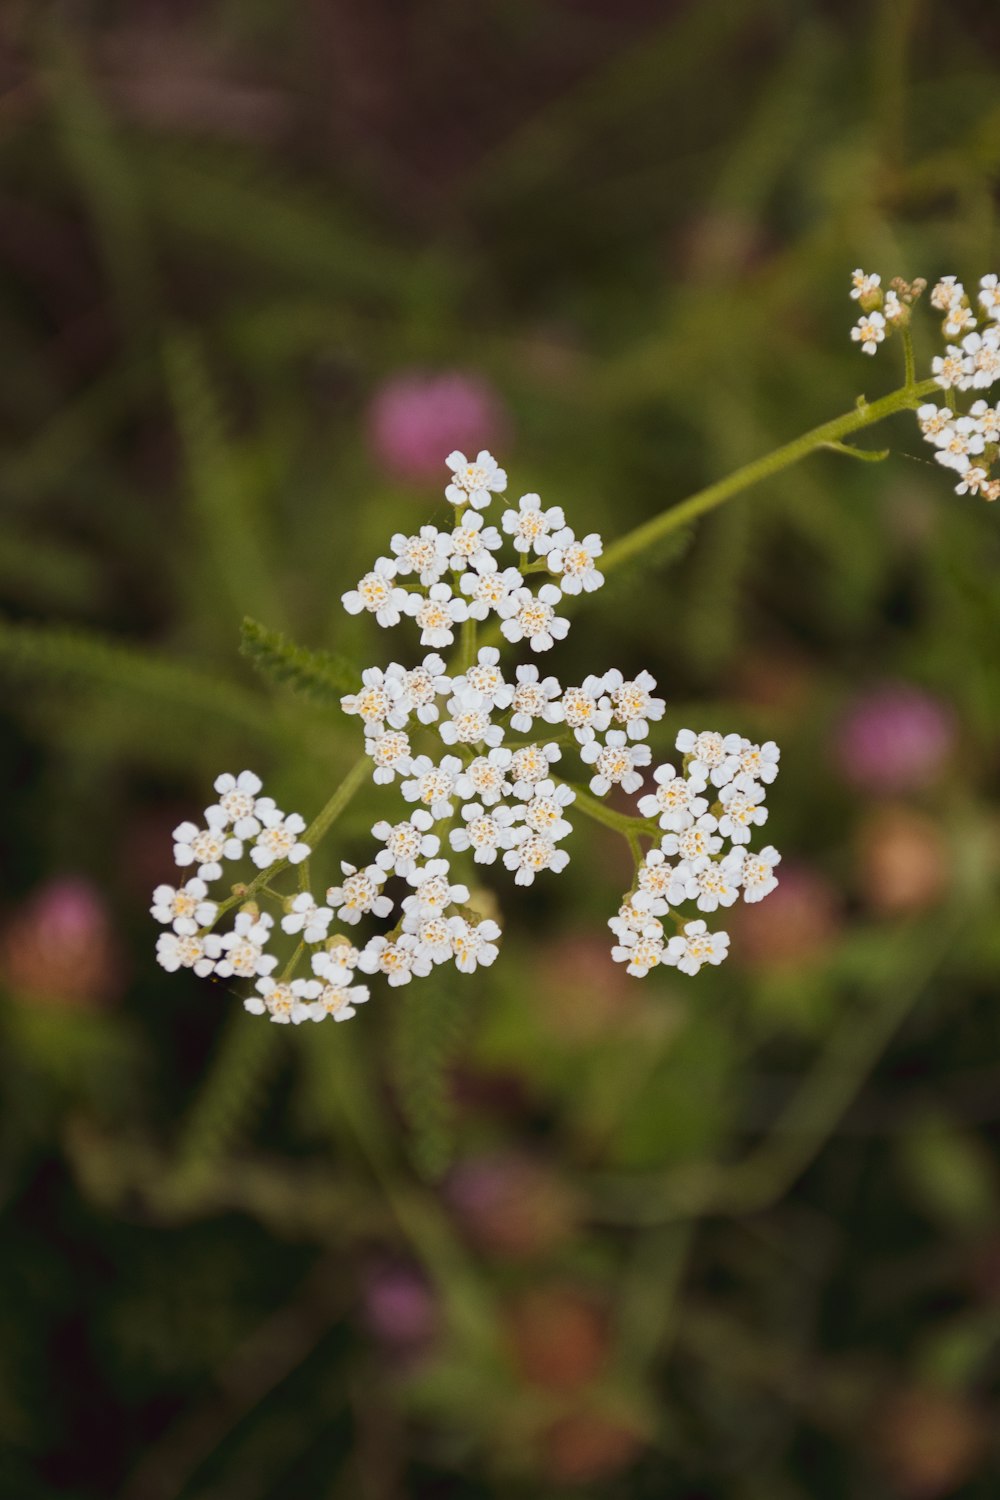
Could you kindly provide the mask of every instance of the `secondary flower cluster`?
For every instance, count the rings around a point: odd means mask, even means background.
[[[941,330],[945,351],[931,360],[931,374],[939,387],[950,394],[941,406],[929,401],[918,408],[917,417],[923,437],[934,448],[936,461],[957,474],[956,493],[979,495],[990,502],[1000,498],[1000,477],[993,477],[992,470],[1000,453],[1000,410],[978,394],[1000,380],[1000,282],[995,274],[984,275],[973,298],[955,276],[946,276],[936,283],[929,295],[930,306],[942,314]],[[897,279],[883,295],[880,276],[855,270],[851,295],[864,311],[850,335],[871,355],[894,329],[907,329],[911,307],[927,285],[922,279],[908,286]]]
[[[635,798],[653,758],[646,739],[666,710],[651,674],[607,670],[566,686],[531,662],[505,666],[497,645],[477,645],[472,623],[447,663],[438,650],[451,645],[454,625],[496,614],[505,640],[546,650],[568,627],[552,613],[560,597],[599,586],[600,537],[575,538],[558,506],[544,509],[534,493],[503,513],[501,526],[522,558],[520,568],[499,569],[500,530],[484,524],[483,512],[507,483],[491,454],[482,451],[474,464],[453,452],[446,497],[455,508],[454,527],[392,538],[394,560],[384,557],[343,601],[349,611],[369,610],[383,626],[414,614],[430,651],[416,665],[369,666],[340,706],[359,720],[374,782],[401,798],[403,806],[371,825],[375,846],[359,864],[343,863],[321,906],[307,888],[281,902],[280,928],[298,940],[297,950],[276,980],[277,959],[266,951],[275,923],[257,904],[275,896],[270,879],[308,856],[303,819],[279,811],[251,772],[218,778],[219,803],[205,811],[206,828],[184,823],[175,833],[177,863],[197,866],[197,879],[155,891],[153,915],[171,929],[160,936],[157,955],[164,967],[257,981],[245,1008],[279,1022],[349,1018],[369,992],[356,976],[384,975],[390,986],[404,985],[449,962],[465,974],[495,961],[500,929],[469,890],[477,866],[501,866],[523,887],[567,867],[571,807],[625,834],[635,859],[635,880],[611,926],[617,941],[612,953],[638,978],[662,963],[689,975],[726,957],[728,935],[676,910],[690,902],[700,914],[765,896],[776,884],[777,851],[748,852],[751,829],[765,821],[764,790],[778,772],[778,748],[729,735],[683,730],[676,739],[682,765],[659,764],[633,815],[610,809],[602,802],[615,788]],[[259,874],[220,904],[209,899],[208,886],[248,842]],[[521,580],[534,569],[558,578],[533,595]],[[588,789],[563,779],[563,753],[579,758],[575,775]],[[361,941],[355,930],[367,918],[391,926]],[[217,920],[239,906],[232,932],[215,934]],[[465,599],[440,580],[449,569]],[[312,977],[292,977],[306,955]],[[494,589],[488,607],[479,591],[484,582]],[[667,937],[663,919],[673,920],[677,934]]]

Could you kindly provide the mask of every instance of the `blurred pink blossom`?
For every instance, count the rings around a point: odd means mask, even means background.
[[[415,1265],[394,1260],[374,1266],[366,1275],[363,1294],[363,1310],[366,1323],[377,1340],[391,1352],[412,1358],[425,1352],[434,1341],[439,1322],[437,1306],[431,1289],[421,1271]]]
[[[472,452],[501,444],[509,429],[509,417],[496,391],[482,376],[456,371],[437,373],[415,370],[391,376],[377,391],[369,407],[367,418],[369,441],[377,462],[395,477],[410,482],[427,482],[443,476],[445,457],[456,448]]]
[[[881,792],[914,790],[929,783],[941,768],[956,741],[954,715],[946,704],[917,688],[904,683],[889,683],[871,689],[857,696],[847,708],[834,732],[834,760],[844,778],[852,784]]]
[[[5,984],[20,997],[45,1003],[97,1009],[119,998],[122,981],[122,963],[107,907],[99,888],[81,877],[59,876],[41,886],[7,919],[0,941],[0,966]]]

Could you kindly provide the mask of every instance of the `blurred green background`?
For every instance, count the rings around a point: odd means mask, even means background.
[[[379,993],[352,1024],[284,1031],[244,1017],[235,992],[156,968],[148,892],[172,873],[170,829],[204,806],[215,774],[252,765],[282,803],[312,817],[358,752],[357,726],[334,709],[269,690],[237,653],[243,614],[367,664],[409,648],[341,611],[339,600],[390,537],[439,512],[448,450],[485,441],[510,471],[512,496],[533,490],[609,540],[731,468],[902,380],[898,348],[866,360],[849,341],[851,270],[966,280],[1000,268],[995,209],[1000,149],[1000,19],[994,4],[891,0],[487,0],[65,4],[9,0],[0,14],[0,658],[5,796],[2,834],[0,1493],[22,1500],[232,1500],[589,1495],[676,1500],[993,1500],[1000,1491],[1000,1010],[998,1004],[1000,514],[953,491],[905,415],[864,436],[883,464],[824,453],[739,498],[586,603],[549,665],[566,682],[613,665],[653,671],[669,703],[653,756],[686,724],[777,738],[784,752],[767,831],[784,852],[779,891],[731,920],[732,958],[720,971],[632,980],[610,963],[607,922],[629,877],[614,839],[579,827],[568,873],[523,895],[498,880],[506,937],[494,970]],[[323,858],[362,851],[375,804],[359,798]],[[918,371],[937,337],[918,317]]]

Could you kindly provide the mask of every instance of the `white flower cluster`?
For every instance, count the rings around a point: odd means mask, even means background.
[[[974,300],[956,276],[946,276],[936,283],[929,294],[930,306],[942,314],[943,354],[932,357],[931,373],[939,388],[951,393],[946,404],[924,403],[916,412],[923,438],[934,447],[936,461],[957,474],[956,493],[978,495],[989,501],[1000,499],[1000,478],[992,478],[992,469],[1000,453],[1000,410],[974,394],[988,389],[1000,379],[1000,280],[995,273],[982,277]],[[909,286],[897,281],[883,296],[880,276],[856,270],[851,294],[864,311],[850,335],[870,355],[894,328],[908,325],[911,306],[927,284],[921,280]]]
[[[498,528],[486,523],[483,512],[506,489],[507,475],[485,449],[472,462],[456,450],[446,460],[452,474],[444,494],[456,510],[454,527],[443,530],[425,524],[414,535],[396,534],[390,539],[391,556],[380,556],[357,585],[342,596],[343,607],[352,615],[368,610],[383,627],[395,626],[404,614],[413,617],[420,630],[420,644],[436,651],[453,645],[456,625],[497,615],[504,638],[513,643],[527,641],[532,651],[545,651],[568,633],[568,621],[556,612],[563,596],[596,590],[605,581],[596,564],[602,552],[602,539],[594,533],[580,538],[565,523],[561,507],[543,508],[538,494],[523,494],[516,510],[506,509],[501,524],[520,557],[520,567],[502,567],[497,555],[504,541]],[[547,572],[550,579],[533,592],[527,583],[530,570]]]
[[[720,965],[728,953],[729,937],[725,931],[709,932],[703,919],[680,920],[680,932],[668,938],[660,919],[691,900],[702,914],[733,906],[741,894],[745,902],[758,902],[778,885],[774,869],[781,857],[770,844],[758,852],[748,850],[752,829],[767,821],[766,788],[777,776],[780,753],[773,740],[759,746],[738,735],[685,729],[678,733],[675,744],[683,759],[680,771],[668,762],[653,770],[654,791],[638,799],[639,812],[660,833],[659,844],[646,851],[633,888],[609,924],[618,941],[611,954],[633,976],[642,977],[659,965],[676,966],[680,972],[694,976],[704,964]]]

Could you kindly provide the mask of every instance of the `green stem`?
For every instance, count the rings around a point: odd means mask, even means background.
[[[915,366],[912,336],[909,327],[903,327],[902,332],[902,338],[904,357],[904,385],[906,389],[912,389],[915,385]]]
[[[460,671],[465,672],[475,663],[477,654],[477,622],[475,618],[470,617],[462,623],[460,642],[459,661]]]
[[[575,793],[575,801],[573,805],[593,820],[625,835],[630,841],[646,831],[646,820],[618,813],[574,784],[560,779],[560,783],[569,786]]]
[[[605,574],[652,546],[665,536],[752,486],[794,464],[823,446],[835,443],[900,411],[915,409],[924,398],[938,389],[937,382],[931,378],[916,385],[910,377],[912,373],[908,368],[907,385],[870,404],[861,397],[853,410],[809,431],[714,483],[620,537],[603,555],[601,566]]]

